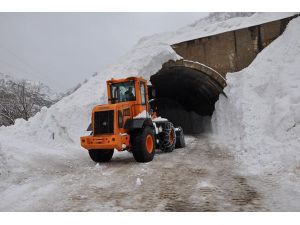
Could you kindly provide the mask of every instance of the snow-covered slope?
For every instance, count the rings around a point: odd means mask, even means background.
[[[216,104],[216,108],[213,118],[214,130],[218,135],[223,137],[224,142],[232,144],[232,152],[250,169],[255,173],[263,171],[264,172],[283,170],[290,171],[299,170],[300,166],[300,76],[299,72],[300,66],[300,18],[296,18],[290,22],[285,32],[269,46],[260,53],[249,67],[241,71],[227,75],[228,85],[225,89],[228,99],[220,95],[220,99]]]

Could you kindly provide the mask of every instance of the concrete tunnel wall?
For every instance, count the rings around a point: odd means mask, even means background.
[[[171,46],[176,53],[185,59],[200,62],[216,70],[224,76],[229,72],[234,72],[239,71],[245,68],[253,61],[257,54],[267,46],[274,40],[282,34],[290,20],[300,15],[296,15],[289,17],[274,21],[236,30],[226,32],[214,35],[186,41],[174,44]]]

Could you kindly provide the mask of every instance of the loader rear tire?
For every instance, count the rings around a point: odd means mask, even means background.
[[[149,162],[153,160],[155,153],[155,141],[154,132],[152,128],[148,126],[146,126],[146,127],[139,131],[135,132],[131,135],[132,139],[132,152],[134,157],[137,162]]]
[[[91,149],[93,150],[89,150],[89,154],[91,159],[96,162],[109,162],[111,159],[113,155],[114,151],[114,149],[109,149],[105,150],[101,149]]]
[[[176,134],[174,126],[171,122],[166,122],[165,124],[164,122],[163,130],[159,135],[159,148],[164,152],[171,152],[175,149],[176,141]]]
[[[184,136],[183,129],[180,127],[178,127],[176,131],[176,143],[175,148],[184,148],[186,145]]]

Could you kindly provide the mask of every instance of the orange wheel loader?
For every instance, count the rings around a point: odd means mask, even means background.
[[[181,127],[175,128],[171,122],[167,119],[156,116],[156,112],[150,109],[147,80],[140,77],[130,77],[123,79],[112,79],[107,82],[108,104],[95,106],[92,111],[92,120],[88,130],[92,133],[88,136],[84,136],[80,138],[82,147],[87,149],[92,160],[96,162],[107,162],[111,160],[114,150],[121,151],[127,150],[132,153],[137,162],[148,162],[153,160],[156,148],[160,149],[164,152],[172,152],[175,147],[185,147],[185,143],[183,131]],[[154,89],[151,92],[151,96],[155,96]]]

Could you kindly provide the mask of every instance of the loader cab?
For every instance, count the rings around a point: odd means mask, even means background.
[[[138,115],[144,111],[148,112],[148,99],[147,80],[140,77],[129,77],[124,79],[112,79],[108,81],[107,80],[108,102],[110,104],[115,104],[124,105],[125,108],[129,104],[130,106],[130,117],[134,117]]]

